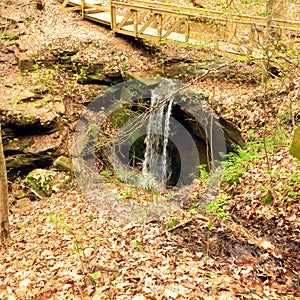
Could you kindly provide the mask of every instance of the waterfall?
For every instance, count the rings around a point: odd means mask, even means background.
[[[167,147],[170,133],[170,120],[173,101],[174,83],[171,81],[163,81],[157,88],[152,91],[151,98],[151,111],[147,125],[147,134],[145,140],[145,144],[146,148],[143,162],[142,171],[144,181],[143,185],[146,187],[155,186],[160,189],[166,188],[168,177]]]

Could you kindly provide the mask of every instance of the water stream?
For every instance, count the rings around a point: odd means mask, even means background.
[[[152,91],[151,100],[151,110],[152,110],[148,119],[147,130],[147,134],[145,140],[146,147],[142,169],[142,173],[145,180],[145,185],[154,186],[159,189],[163,189],[166,187],[168,179],[168,160],[167,149],[170,133],[170,119],[174,97],[172,96],[175,84],[171,81],[163,81],[157,88]]]

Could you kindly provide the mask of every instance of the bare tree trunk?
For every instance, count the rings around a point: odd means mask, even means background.
[[[9,233],[8,209],[8,194],[7,175],[6,170],[5,159],[3,151],[1,132],[1,123],[0,125],[0,238],[2,243],[6,243],[10,236]]]
[[[285,19],[286,17],[286,13],[287,5],[286,0],[267,0],[266,6],[267,20],[267,24],[266,33],[267,37],[265,37],[271,41],[271,39],[273,43],[281,37],[282,33],[280,28],[274,29],[271,28],[273,19]]]
[[[263,75],[263,79],[264,84],[269,78],[269,73],[271,65],[270,64],[273,59],[276,55],[276,52],[285,50],[285,46],[281,40],[282,36],[282,31],[280,28],[276,28],[272,27],[274,19],[279,18],[284,18],[286,13],[286,0],[267,0],[266,5],[267,21],[265,30],[264,35],[264,55],[263,68],[264,66]]]

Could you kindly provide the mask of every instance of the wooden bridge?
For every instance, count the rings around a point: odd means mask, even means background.
[[[300,31],[300,20],[290,20],[241,14],[171,5],[158,2],[154,2],[139,0],[111,0],[107,6],[103,6],[100,0],[65,0],[61,6],[61,11],[71,11],[76,10],[81,12],[82,17],[111,27],[114,32],[140,38],[161,41],[166,39],[205,46],[215,50],[240,55],[245,55],[250,54],[262,45],[265,30],[267,27],[275,33],[283,41],[292,41],[289,46],[293,47],[299,43]]]

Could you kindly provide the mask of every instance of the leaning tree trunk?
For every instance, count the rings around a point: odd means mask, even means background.
[[[7,175],[6,170],[5,159],[3,151],[1,132],[1,123],[0,125],[0,238],[2,243],[5,243],[9,238],[9,231],[8,210],[8,194]]]

